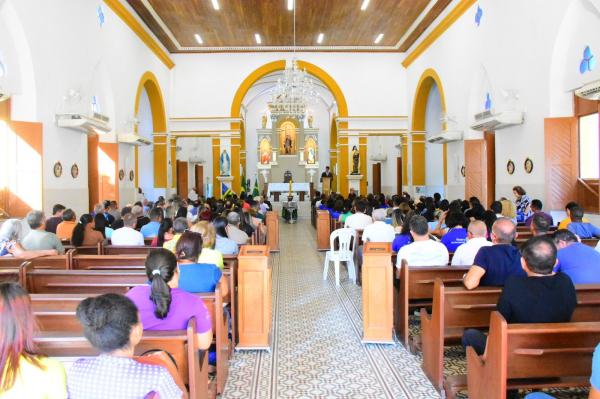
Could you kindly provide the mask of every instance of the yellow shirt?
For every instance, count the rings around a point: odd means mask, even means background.
[[[222,254],[217,250],[210,248],[202,248],[201,254],[198,259],[198,263],[203,263],[214,264],[223,271],[224,268],[224,263]]]
[[[175,234],[171,240],[167,241],[163,244],[163,248],[164,248],[174,253],[175,255],[177,243],[182,234]]]
[[[67,398],[66,374],[63,365],[59,362],[53,359],[42,357],[38,358],[45,369],[39,368],[21,356],[19,371],[14,384],[10,390],[0,394],[0,399],[63,399]]]
[[[570,217],[567,217],[567,218],[561,221],[558,226],[558,229],[567,229],[569,224],[571,223],[571,221]],[[583,218],[582,221],[586,223],[589,223],[589,221],[587,218]]]

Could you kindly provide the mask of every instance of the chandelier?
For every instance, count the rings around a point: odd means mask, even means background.
[[[296,8],[294,4],[293,13],[293,57],[291,61],[286,61],[286,67],[283,74],[283,78],[279,78],[276,86],[273,91],[271,100],[268,104],[272,119],[276,119],[281,116],[292,116],[302,120],[306,116],[308,104],[314,102],[317,95],[313,81],[308,75],[306,71],[299,68],[297,60],[295,56],[296,48]]]

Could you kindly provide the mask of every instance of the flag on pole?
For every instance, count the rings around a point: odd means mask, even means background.
[[[244,175],[242,175],[241,182],[241,193],[239,194],[245,193],[247,192],[249,188],[246,187],[246,179]]]
[[[255,182],[254,187],[252,192],[252,196],[255,197],[260,195],[258,182],[257,178],[255,178]]]

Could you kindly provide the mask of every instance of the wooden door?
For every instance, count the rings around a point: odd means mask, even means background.
[[[178,195],[186,199],[189,191],[188,188],[188,163],[185,161],[181,161],[177,160],[177,189]]]
[[[473,196],[478,197],[486,209],[494,199],[495,191],[495,161],[494,134],[485,132],[485,139],[477,140],[467,140],[464,142],[465,158],[465,199]]]
[[[89,211],[93,210],[95,205],[99,202],[100,197],[99,174],[99,138],[97,134],[89,135],[88,136],[87,142],[88,146],[88,201]]]
[[[402,157],[397,157],[396,177],[397,183],[397,192],[398,194],[402,194],[403,188],[402,173],[403,175],[402,161]]]
[[[203,165],[200,165],[196,164],[195,167],[194,171],[195,175],[195,187],[197,192],[199,196],[204,196],[204,184],[203,182],[204,178],[203,169]]]
[[[373,194],[380,194],[381,192],[381,163],[374,163],[372,166],[372,171],[373,185],[372,190]]]
[[[545,161],[546,183],[546,209],[563,209],[566,203],[576,199],[577,191],[577,181],[579,173],[578,134],[578,119],[575,117],[563,117],[559,118],[546,118],[544,122],[545,134]]]

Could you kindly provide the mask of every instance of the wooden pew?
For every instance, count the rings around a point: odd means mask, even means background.
[[[196,338],[196,323],[193,317],[188,324],[187,330],[175,331],[148,331],[144,332],[142,340],[135,349],[135,354],[140,355],[151,350],[164,350],[170,354],[174,360],[184,383],[189,386],[189,398],[208,399],[208,351],[199,351]],[[96,356],[97,352],[81,334],[66,332],[44,332],[34,339],[41,352],[52,357],[75,357]]]
[[[0,268],[0,283],[17,283],[22,284],[21,281],[21,277],[20,270],[17,268]]]
[[[0,268],[5,269],[13,268],[18,269],[26,262],[31,263],[32,267],[38,268],[57,269],[65,269],[69,268],[69,257],[72,252],[70,251],[63,255],[46,256],[30,259],[17,258],[9,256],[0,257]]]
[[[508,324],[498,311],[494,311],[491,316],[490,329],[486,350],[483,356],[477,355],[472,347],[467,348],[467,374],[469,399],[505,399],[507,389],[589,386],[589,377],[591,373],[592,354],[600,338],[600,322],[549,323],[545,324]]]
[[[443,376],[444,352],[444,345],[460,343],[464,329],[471,328],[487,329],[489,325],[490,315],[495,309],[503,287],[480,287],[474,290],[467,290],[463,287],[446,287],[440,279],[436,279],[434,286],[434,295],[431,315],[427,313],[426,309],[421,309],[421,342],[423,357],[423,370],[436,389],[440,390],[444,387],[447,397],[452,397],[461,389],[466,387],[466,377],[453,376],[444,381]],[[577,305],[571,321],[582,322],[600,321],[600,285],[577,285]]]
[[[267,211],[265,219],[265,224],[267,228],[267,233],[266,237],[265,244],[269,246],[271,252],[280,252],[279,239],[279,217],[278,212],[274,211]]]
[[[409,313],[412,309],[431,306],[433,295],[434,280],[438,277],[446,284],[453,285],[462,285],[462,275],[468,271],[469,267],[445,266],[424,267],[414,266],[407,266],[405,260],[402,260],[402,266],[399,271],[396,267],[394,290],[394,327],[399,340],[408,348],[409,346]]]
[[[146,246],[124,246],[104,245],[102,254],[99,251],[98,255],[147,255],[151,250],[156,249],[156,247]]]
[[[31,294],[32,308],[41,331],[56,331],[82,334],[83,329],[76,317],[76,308],[81,301],[88,297],[97,295],[97,293],[91,294],[82,293],[78,294]],[[213,292],[196,294],[204,300],[211,317],[217,361],[217,367],[216,390],[218,394],[223,392],[229,370],[229,359],[231,352],[231,345],[228,335],[229,318],[223,308],[223,303],[221,294],[218,288]]]
[[[74,255],[71,260],[70,268],[74,270],[145,270],[145,265],[146,255],[136,254],[138,255]]]
[[[131,288],[135,286],[147,284],[148,280],[145,271],[131,271],[121,270],[117,271],[99,270],[43,270],[33,269],[27,265],[22,268],[22,273],[24,273],[24,282],[26,290],[30,293],[54,293],[58,294],[97,293],[117,293],[124,294]]]

